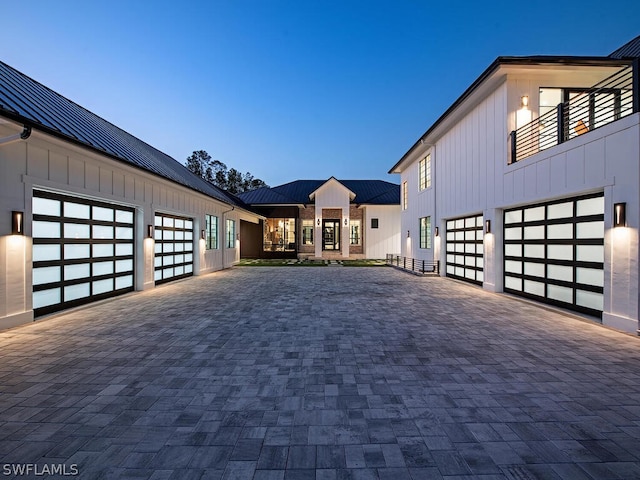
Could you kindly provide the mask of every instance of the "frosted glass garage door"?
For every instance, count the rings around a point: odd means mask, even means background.
[[[132,291],[134,287],[134,212],[132,208],[48,192],[34,190],[32,203],[33,219],[32,226],[33,248],[33,308],[36,316]]]
[[[446,245],[446,272],[447,276],[456,278],[481,285],[483,281],[483,215],[475,215],[469,217],[447,220]]]
[[[193,272],[193,221],[189,218],[157,213],[155,217],[154,234],[155,243],[154,276],[156,284],[191,276]]]
[[[604,196],[599,194],[504,210],[504,291],[593,315],[600,316],[603,308],[604,264]]]

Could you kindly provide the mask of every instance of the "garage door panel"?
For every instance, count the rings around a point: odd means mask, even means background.
[[[162,283],[192,275],[193,271],[193,241],[193,221],[189,218],[166,214],[156,213],[154,222],[155,226],[154,237],[155,241],[154,276],[155,283]]]
[[[33,219],[32,227],[33,247],[33,307],[36,316],[124,293],[133,290],[133,275],[134,209],[126,207],[57,193],[34,190],[32,203]],[[113,262],[118,262],[119,270],[115,271]],[[120,277],[129,279],[123,283]]]
[[[483,219],[482,215],[474,215],[472,216],[449,220],[447,222],[447,230],[446,234],[447,242],[446,247],[447,251],[446,254],[447,264],[446,269],[447,275],[477,284],[481,284],[483,280]]]
[[[564,307],[599,316],[602,312],[604,283],[604,198],[601,193],[508,210],[504,212],[505,233],[504,240],[504,251],[505,291],[521,295]],[[519,271],[519,262],[523,268]]]

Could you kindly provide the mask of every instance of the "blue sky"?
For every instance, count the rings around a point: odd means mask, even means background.
[[[27,2],[3,2],[0,35],[0,60],[10,65],[182,162],[195,150],[206,149],[214,158],[275,185],[303,178],[380,179],[398,182],[400,178],[386,173],[430,125],[446,110],[498,55],[606,55],[639,34],[640,1],[619,1],[614,8],[591,0],[576,2],[473,2],[310,0],[109,1],[31,0]]]

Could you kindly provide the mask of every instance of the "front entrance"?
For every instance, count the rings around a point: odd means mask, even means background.
[[[323,220],[323,242],[322,247],[324,251],[340,251],[340,220]]]

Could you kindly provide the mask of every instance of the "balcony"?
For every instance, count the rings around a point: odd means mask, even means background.
[[[527,124],[510,133],[510,163],[515,163],[549,148],[565,142],[627,116],[640,111],[639,61],[636,59],[633,64],[623,68],[594,86],[572,94],[569,100],[558,104],[556,107]]]

